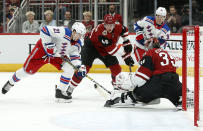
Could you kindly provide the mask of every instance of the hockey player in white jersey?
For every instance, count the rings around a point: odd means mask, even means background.
[[[167,13],[165,8],[161,7],[159,7],[156,11],[155,15],[154,17],[148,16],[145,17],[134,24],[134,29],[136,33],[136,40],[134,50],[135,56],[137,61],[140,61],[144,53],[148,50],[148,46],[152,43],[153,38],[157,38],[160,42],[161,46],[164,46],[165,42],[169,39],[170,31],[170,30],[166,23],[165,24],[166,15]]]
[[[62,57],[66,57],[70,60],[73,65],[79,68],[79,71],[77,75],[84,77],[86,73],[86,69],[84,65],[81,65],[81,59],[80,55],[81,47],[82,42],[80,40],[85,34],[86,33],[86,29],[84,25],[79,22],[75,22],[72,27],[72,30],[63,27],[47,26],[42,27],[41,31],[40,32],[40,38],[37,42],[30,55],[29,55],[22,68],[16,71],[10,80],[8,80],[2,89],[2,94],[6,94],[10,89],[12,87],[19,81],[24,78],[30,75],[34,74],[44,65],[49,63],[53,65],[59,70],[63,70],[63,73],[61,74],[60,81],[56,87],[56,92],[55,97],[68,100],[66,99],[70,99],[72,98],[71,94],[72,92],[71,90],[70,92],[68,87],[72,77],[74,73],[74,70],[72,66],[68,63],[63,61]]]

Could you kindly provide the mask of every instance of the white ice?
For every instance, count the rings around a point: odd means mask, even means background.
[[[176,112],[174,111],[174,107],[169,101],[162,99],[159,105],[148,106],[133,108],[107,108],[103,107],[105,100],[94,88],[93,83],[89,80],[85,78],[78,87],[74,90],[72,103],[56,103],[54,97],[55,89],[55,85],[59,81],[60,73],[36,73],[36,74],[19,82],[5,95],[0,94],[0,131],[76,131],[198,131],[203,130],[203,128],[193,126],[193,118],[190,117],[187,112],[180,111]],[[102,85],[110,90],[113,88],[110,83],[111,79],[110,74],[88,74]],[[10,79],[13,73],[0,73],[0,87],[2,87],[8,79]]]

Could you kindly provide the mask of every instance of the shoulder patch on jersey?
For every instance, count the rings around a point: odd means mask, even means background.
[[[41,31],[45,34],[49,36],[50,36],[50,33],[47,27],[48,26],[43,26],[45,27],[42,27]]]
[[[144,21],[150,22],[148,23],[154,24],[154,17],[148,16],[146,16],[146,20]]]
[[[121,25],[121,29],[122,27],[120,35],[123,36],[124,34],[124,36],[129,34],[125,32],[128,32],[128,28],[124,26]]]
[[[165,23],[163,27],[160,29],[165,33],[167,33],[170,29],[166,23]]]
[[[137,23],[137,21],[134,25],[134,30],[135,32],[140,30],[140,31],[144,29],[140,27]]]
[[[70,37],[72,33],[72,32],[69,28],[65,28],[65,35],[69,36]]]
[[[71,38],[67,35],[65,35],[64,38],[69,41],[71,41]]]
[[[64,38],[69,41],[71,41],[71,36],[72,32],[69,28],[65,28],[65,34]]]
[[[146,16],[146,18],[154,21],[155,17],[150,16]]]
[[[140,65],[146,68],[147,68],[152,71],[154,70],[152,59],[152,57],[150,56],[145,56],[147,55],[143,56],[143,57],[139,62]]]

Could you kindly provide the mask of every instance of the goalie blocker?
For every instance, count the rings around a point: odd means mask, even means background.
[[[182,105],[182,84],[179,80],[179,76],[176,72],[175,61],[168,53],[168,52],[160,48],[160,46],[159,41],[154,40],[152,46],[153,49],[148,50],[141,60],[140,62],[140,66],[134,75],[133,73],[129,81],[124,76],[123,78],[122,73],[116,77],[116,80],[120,89],[128,90],[132,90],[131,91],[123,93],[116,91],[113,92],[111,97],[110,99],[106,101],[105,106],[108,107],[120,105],[130,105],[135,104],[138,102],[149,103],[159,98],[165,98],[171,101],[176,107]],[[129,83],[130,80],[130,85]]]

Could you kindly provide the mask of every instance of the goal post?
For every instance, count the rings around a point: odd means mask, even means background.
[[[200,115],[200,109],[202,106],[200,98],[202,94],[200,84],[200,76],[201,78],[203,74],[202,72],[203,68],[202,63],[200,60],[203,60],[203,49],[202,51],[203,43],[202,39],[203,35],[203,28],[198,26],[187,26],[183,27],[182,42],[182,109],[186,111],[187,109],[187,99],[188,99],[187,95],[188,89],[192,89],[194,92],[194,97],[193,101],[194,105],[193,112],[194,110],[194,126],[198,126],[201,119],[203,119]],[[187,54],[190,53],[194,56],[193,66],[191,68],[191,63],[188,63],[187,57],[188,58]],[[188,87],[188,74],[190,74],[190,76],[194,77],[194,80],[192,84],[193,87]],[[188,47],[189,43],[190,45],[192,43],[194,46],[194,51],[191,51],[189,52]]]

